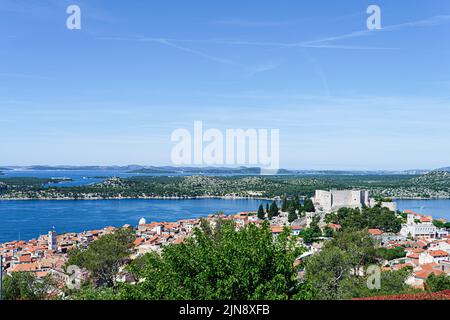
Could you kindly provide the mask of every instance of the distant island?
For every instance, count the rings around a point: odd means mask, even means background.
[[[165,166],[161,167],[151,166],[130,171],[130,173],[139,173],[144,174],[161,173],[172,174],[176,173],[191,174],[246,174],[261,174],[261,168],[257,167],[240,167],[236,168],[218,167],[181,167]]]
[[[96,184],[76,186],[62,186],[52,185],[68,180],[64,179],[17,178],[0,178],[0,200],[20,200],[24,199],[63,200],[73,199],[80,200],[109,199],[193,198],[217,197],[236,198],[253,198],[270,199],[296,195],[306,197],[312,196],[315,190],[344,189],[357,189],[368,190],[373,197],[383,197],[409,199],[450,199],[450,171],[432,171],[424,175],[398,174],[358,174],[354,175],[334,174],[287,175],[264,176],[251,174],[243,175],[215,175],[157,176],[135,176],[127,178],[110,177]]]
[[[40,171],[122,171],[130,173],[143,174],[196,174],[200,174],[211,175],[215,174],[244,175],[257,175],[261,174],[261,167],[247,167],[243,166],[239,167],[206,167],[162,166],[125,165],[123,166],[116,165],[108,166],[82,166],[60,165],[55,166],[45,165],[33,165],[31,166],[8,166],[0,167],[0,171],[17,170]],[[407,170],[316,170],[284,169],[282,168],[277,171],[277,175],[368,175],[422,175],[431,172],[432,170],[415,169]],[[438,169],[436,171],[450,171],[450,167]]]

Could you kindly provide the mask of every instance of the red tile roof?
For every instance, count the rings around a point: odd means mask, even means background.
[[[138,246],[144,242],[145,242],[145,239],[141,238],[137,238],[133,243],[134,246]]]
[[[281,233],[283,231],[283,227],[281,226],[270,226],[272,233]]]
[[[368,232],[372,235],[381,235],[384,233],[379,229],[368,229]]]
[[[30,272],[38,270],[38,266],[37,263],[27,263],[23,264],[15,265],[11,270],[11,272]]]
[[[341,229],[341,225],[332,223],[329,223],[327,226],[332,229],[337,230]]]
[[[32,261],[31,255],[23,255],[19,257],[19,262],[22,263],[31,263]]]
[[[417,278],[426,280],[427,279],[429,275],[433,274],[437,276],[438,276],[443,273],[443,271],[431,269],[428,269],[424,270],[416,272],[414,276]]]
[[[432,250],[431,252],[431,250],[427,253],[433,257],[445,257],[450,255],[445,251],[441,250]]]

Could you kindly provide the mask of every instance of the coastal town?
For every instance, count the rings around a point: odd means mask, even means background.
[[[92,230],[75,233],[57,234],[57,230],[52,230],[36,239],[6,242],[0,245],[0,250],[4,271],[4,278],[18,272],[31,273],[38,279],[50,277],[58,284],[52,288],[54,297],[64,297],[63,288],[69,283],[86,281],[90,273],[86,270],[72,274],[67,270],[68,252],[73,249],[88,248],[90,244],[104,236],[113,233],[121,228],[132,229],[134,233],[134,240],[129,259],[133,260],[150,252],[161,253],[166,246],[180,244],[193,234],[194,229],[201,227],[202,221],[207,221],[214,227],[219,220],[232,221],[238,230],[250,224],[260,225],[268,219],[272,235],[276,237],[287,229],[292,237],[297,237],[298,245],[305,248],[304,253],[296,259],[295,265],[301,265],[302,261],[318,253],[331,237],[333,232],[338,232],[342,227],[339,223],[327,222],[327,215],[338,211],[343,208],[356,209],[379,206],[395,213],[398,219],[403,219],[400,231],[395,233],[387,232],[377,228],[370,228],[366,230],[377,243],[378,247],[389,250],[399,248],[404,252],[403,256],[380,262],[384,271],[393,271],[408,267],[412,271],[405,283],[413,288],[424,290],[428,279],[432,274],[438,276],[443,274],[450,275],[450,239],[447,221],[411,211],[397,212],[395,203],[388,200],[377,200],[369,197],[369,192],[358,190],[317,190],[310,200],[314,207],[302,215],[298,214],[295,219],[291,219],[289,212],[277,208],[277,212],[271,217],[268,209],[264,212],[244,212],[228,215],[221,213],[211,214],[204,218],[186,219],[173,222],[149,222],[142,217],[135,226],[127,225],[120,227],[109,226],[99,230]],[[324,233],[312,241],[306,241],[302,233],[316,223],[321,230],[332,230],[331,235]],[[137,280],[122,267],[117,274],[115,281],[133,283]],[[300,267],[299,278],[304,273]]]

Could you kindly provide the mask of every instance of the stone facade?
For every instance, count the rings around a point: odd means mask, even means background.
[[[320,190],[316,190],[315,195],[312,199],[316,208],[320,211],[328,212],[335,211],[339,209],[344,207],[353,208],[361,208],[364,206],[370,206],[370,202],[369,195],[368,191],[354,190],[334,190],[328,191]]]

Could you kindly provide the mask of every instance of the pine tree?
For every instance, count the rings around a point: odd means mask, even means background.
[[[279,209],[275,201],[274,200],[270,206],[269,212],[272,217],[277,216],[278,216],[279,212]]]
[[[287,212],[288,208],[288,201],[286,196],[284,196],[282,200],[282,209],[281,207],[282,212]]]
[[[257,216],[257,217],[262,220],[265,218],[265,214],[264,209],[262,204],[261,203],[258,209]]]
[[[295,209],[300,211],[301,208],[299,196],[297,195],[295,196],[294,196],[293,200],[293,204]]]
[[[315,212],[315,208],[313,203],[311,199],[306,199],[304,203],[304,211],[307,212]]]
[[[270,209],[267,214],[268,219],[271,220],[273,217],[273,213]]]
[[[291,205],[288,209],[288,219],[289,223],[291,223],[297,219],[298,218],[295,208],[292,206]]]

